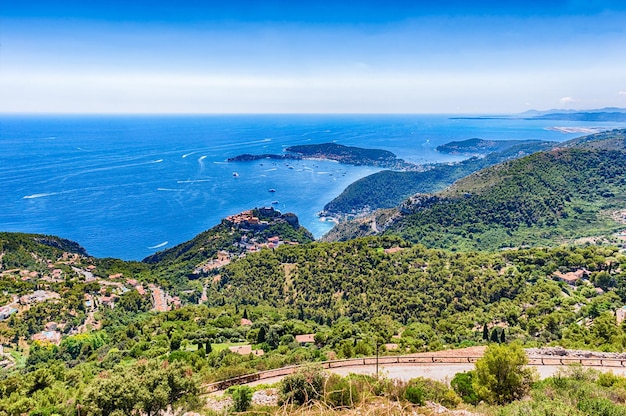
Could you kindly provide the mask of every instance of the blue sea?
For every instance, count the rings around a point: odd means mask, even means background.
[[[452,119],[448,116],[408,115],[359,115],[123,116],[54,116],[0,115],[0,230],[51,234],[77,241],[93,256],[139,260],[153,253],[176,245],[217,224],[224,217],[250,208],[271,205],[283,212],[295,212],[302,224],[320,238],[333,224],[320,221],[316,214],[353,181],[380,170],[376,168],[349,166],[327,161],[277,161],[263,160],[245,163],[227,163],[226,159],[242,153],[280,153],[289,145],[335,142],[343,145],[385,149],[410,162],[421,163],[457,161],[458,157],[438,153],[434,148],[443,143],[477,137],[485,139],[534,139],[563,141],[585,134],[554,131],[550,127],[621,127],[625,125],[581,122],[510,119]]]

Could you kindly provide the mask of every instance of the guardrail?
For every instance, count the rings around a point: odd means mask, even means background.
[[[460,364],[475,363],[481,356],[384,356],[379,358],[371,357],[353,359],[333,360],[316,363],[303,364],[305,365],[316,364],[325,369],[359,366],[367,366],[382,365],[393,365],[406,364],[410,365],[431,364]],[[204,385],[207,393],[223,390],[234,385],[246,384],[256,381],[289,375],[293,373],[304,365],[296,365],[244,375]],[[626,359],[588,358],[564,357],[538,357],[529,359],[528,365],[536,366],[549,365],[562,365],[579,364],[586,367],[626,367]]]

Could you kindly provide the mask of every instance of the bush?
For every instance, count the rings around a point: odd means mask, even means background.
[[[480,398],[492,404],[505,404],[523,397],[529,390],[534,374],[531,369],[525,367],[528,361],[525,352],[519,344],[503,345],[494,344],[488,347],[483,357],[476,362],[475,378],[472,383],[474,389]]]
[[[416,404],[422,406],[425,404],[425,396],[424,391],[422,387],[417,385],[415,386],[409,386],[405,389],[404,398],[411,403]]]
[[[251,404],[252,400],[252,390],[249,386],[243,385],[234,389],[232,394],[233,404],[233,410],[236,412],[244,412],[248,410]]]
[[[343,378],[333,373],[327,380],[325,384],[325,402],[332,407],[351,407],[360,402],[362,391],[363,383],[348,377]]]
[[[461,401],[457,394],[444,383],[426,378],[419,377],[409,380],[405,394],[405,398],[412,403],[422,405],[426,400],[435,402],[447,407],[456,407]]]
[[[326,378],[326,374],[321,367],[313,366],[301,369],[294,373],[283,378],[280,384],[280,402],[283,403],[302,405],[309,403],[322,397],[324,389],[324,385]]]
[[[615,404],[609,400],[604,398],[587,398],[589,399],[581,400],[578,404],[578,409],[590,415],[599,416],[626,416],[626,409]]]
[[[450,384],[453,389],[461,398],[463,402],[474,405],[478,404],[479,398],[474,389],[472,384],[475,377],[474,371],[468,371],[470,372],[458,373],[455,375]]]

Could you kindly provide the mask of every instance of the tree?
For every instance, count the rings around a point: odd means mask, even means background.
[[[500,343],[504,344],[505,342],[506,344],[506,340],[505,331],[503,328],[500,335]]]
[[[528,361],[527,357],[522,347],[518,344],[507,345],[503,344],[497,345],[492,344],[487,349],[483,357],[476,362],[475,376],[472,385],[480,398],[492,404],[504,404],[522,398],[528,391],[535,374],[532,369],[525,367]]]
[[[257,345],[258,344],[264,343],[266,340],[267,331],[265,327],[263,326],[261,326],[258,333],[256,341]]]
[[[483,333],[482,337],[484,341],[488,341],[489,337],[489,332],[488,327],[486,322],[483,326]]]
[[[490,338],[491,342],[499,343],[500,338],[498,334],[498,328],[496,327],[494,327],[491,333],[491,337]]]

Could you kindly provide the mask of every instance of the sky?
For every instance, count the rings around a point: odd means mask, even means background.
[[[0,7],[0,113],[412,113],[499,114],[523,112],[530,109],[626,107],[626,2],[619,0],[469,1],[319,0],[315,1],[279,0],[254,1],[64,0],[5,1]]]

